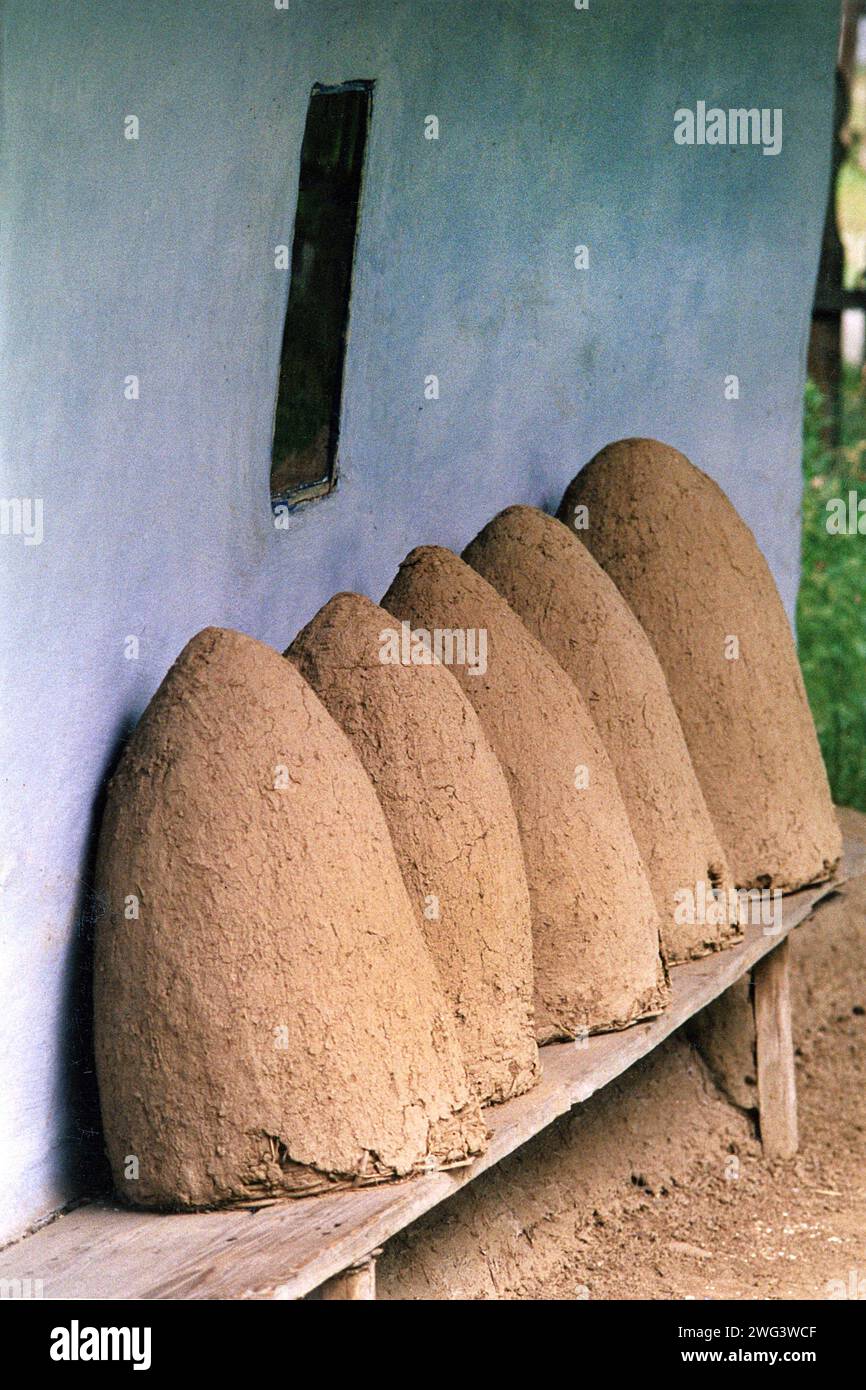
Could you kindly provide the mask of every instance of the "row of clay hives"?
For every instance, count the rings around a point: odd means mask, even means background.
[[[99,891],[107,909],[97,931],[95,981],[97,1067],[108,1150],[118,1191],[136,1204],[191,1208],[296,1195],[464,1163],[485,1146],[484,1107],[528,1090],[539,1077],[538,1044],[622,1027],[665,1009],[669,966],[737,943],[737,887],[791,890],[831,875],[841,848],[786,615],[754,538],[717,486],[671,447],[635,438],[606,447],[568,486],[557,519],[522,505],[499,513],[459,557],[442,548],[422,547],[409,554],[379,606],[353,593],[333,597],[282,655],[239,632],[208,628],[189,642],[150,702],[111,782],[99,849]]]

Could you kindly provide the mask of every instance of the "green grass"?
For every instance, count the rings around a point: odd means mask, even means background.
[[[837,218],[841,230],[856,233],[866,232],[866,174],[853,160],[846,160],[840,167],[836,188],[837,205]]]
[[[834,797],[836,802],[866,810],[866,535],[829,534],[826,528],[828,500],[848,497],[849,490],[866,499],[866,400],[856,373],[847,375],[844,386],[841,445],[829,450],[822,437],[824,402],[813,383],[807,383],[804,418],[804,488],[802,514],[802,573],[796,612],[800,661]]]

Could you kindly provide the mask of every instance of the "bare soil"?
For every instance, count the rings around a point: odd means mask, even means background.
[[[846,1290],[866,1294],[866,988],[863,1004],[822,1028],[798,1051],[801,1151],[793,1161],[766,1165],[756,1152],[739,1157],[739,1177],[726,1176],[716,1157],[697,1163],[688,1182],[652,1188],[639,1174],[632,1175],[633,1191],[616,1215],[599,1215],[593,1228],[578,1238],[577,1248],[555,1277],[531,1283],[512,1297],[527,1299],[825,1299]]]
[[[794,1161],[770,1165],[764,1161],[756,1134],[754,1061],[743,1019],[751,1016],[747,989],[730,991],[734,1028],[730,1038],[718,1024],[698,1030],[699,1048],[685,1029],[467,1188],[387,1244],[378,1268],[380,1299],[564,1300],[569,1299],[822,1299],[846,1293],[866,1298],[866,880],[860,876],[793,933],[791,939],[793,1028],[797,1055],[801,1148]],[[845,834],[866,843],[866,815],[843,809],[839,814]]]

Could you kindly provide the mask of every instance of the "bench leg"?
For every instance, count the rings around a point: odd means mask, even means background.
[[[757,1061],[757,1076],[761,1141],[766,1158],[791,1158],[798,1150],[797,1107],[789,981],[789,943],[786,939],[757,963],[752,971]]]
[[[377,1255],[381,1252],[377,1250],[364,1261],[341,1272],[324,1283],[318,1292],[318,1297],[324,1301],[365,1300],[376,1300],[375,1264]]]

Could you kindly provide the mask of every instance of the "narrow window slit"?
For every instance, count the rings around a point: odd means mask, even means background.
[[[353,81],[337,87],[313,86],[301,149],[299,185],[291,261],[291,277],[281,353],[271,464],[271,502],[294,503],[329,492],[335,483],[344,363],[349,316],[354,251],[357,234],[366,142],[372,102],[372,81]]]

